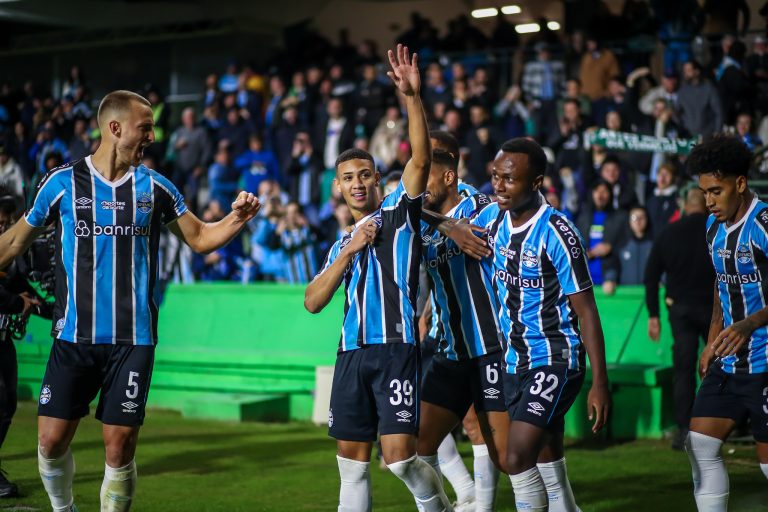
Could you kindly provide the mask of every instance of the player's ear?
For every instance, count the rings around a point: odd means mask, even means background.
[[[376,186],[380,186],[379,185],[381,181],[381,175],[379,171],[377,170],[375,171],[374,172],[374,177]]]
[[[108,123],[109,132],[116,137],[120,137],[121,133],[121,127],[119,121],[115,120],[113,120]]]
[[[445,185],[452,185],[456,180],[456,173],[454,170],[450,169],[445,172],[443,177]]]
[[[533,183],[533,190],[535,191],[539,190],[542,186],[544,177],[543,175],[539,175],[534,178]]]
[[[341,192],[340,181],[339,183],[338,177],[334,177],[333,182],[333,184],[339,192]]]
[[[737,176],[736,180],[736,184],[737,192],[740,194],[744,193],[747,187],[747,178],[744,176]]]

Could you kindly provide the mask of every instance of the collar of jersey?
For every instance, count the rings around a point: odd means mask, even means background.
[[[378,209],[377,210],[367,215],[358,221],[354,226],[355,230],[357,228],[377,213]]]
[[[463,202],[471,199],[471,195],[470,197],[465,197],[461,199],[459,203],[458,203],[450,210],[443,216],[447,217],[453,217],[456,211]]]
[[[105,184],[111,187],[117,187],[128,181],[135,170],[135,167],[131,166],[124,176],[119,179],[119,180],[112,182],[108,180],[93,166],[92,161],[92,155],[85,156],[85,161],[90,172],[94,176]]]
[[[505,214],[509,225],[509,230],[510,234],[515,234],[523,232],[536,222],[542,215],[548,206],[547,202],[543,202],[540,206],[536,213],[526,222],[522,225],[518,227],[514,227],[512,224],[512,219],[508,210]]]
[[[729,234],[743,224],[750,215],[754,209],[758,201],[757,193],[753,192],[754,196],[749,208],[745,213],[740,220],[729,227],[724,224],[725,231]]]

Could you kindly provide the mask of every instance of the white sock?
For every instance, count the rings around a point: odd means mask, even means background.
[[[450,433],[444,439],[438,449],[438,454],[439,466],[442,474],[449,482],[453,488],[457,496],[457,504],[472,503],[475,499],[475,484],[458,451],[453,437]]]
[[[515,497],[515,503],[518,511],[525,511],[529,512],[538,511],[542,512],[546,511],[548,506],[546,489],[540,473],[536,466],[528,470],[510,477]]]
[[[414,455],[408,459],[387,465],[391,472],[403,481],[414,496],[418,505],[422,507],[425,512],[451,512],[452,508],[444,492],[438,475],[429,464]]]
[[[726,512],[729,495],[729,479],[721,453],[722,441],[713,437],[691,431],[685,441],[685,446],[692,468],[695,501],[699,512]]]
[[[437,455],[433,455],[425,456],[419,455],[420,460],[421,459],[432,467],[435,471],[444,489],[444,484],[442,476],[440,469]],[[416,504],[417,510],[420,512],[424,512],[424,507],[414,497]]]
[[[474,457],[475,506],[476,512],[492,512],[494,507],[495,498],[499,472],[492,462],[487,445],[482,444],[480,445],[472,445]]]
[[[338,512],[369,512],[372,507],[372,500],[369,467],[371,462],[363,462],[341,457],[337,455],[337,459],[341,481]]]
[[[122,467],[114,468],[105,464],[105,472],[100,494],[101,508],[101,512],[126,512],[130,509],[137,482],[137,471],[134,459],[130,463]]]
[[[767,479],[768,477],[768,464],[762,464],[761,462],[760,466],[761,470],[766,477]]]
[[[562,458],[556,461],[547,463],[539,463],[537,466],[544,482],[547,491],[549,507],[549,512],[581,512],[576,504],[567,474],[565,458]]]
[[[38,462],[39,472],[45,489],[49,497],[54,512],[65,512],[69,510],[73,503],[72,483],[75,472],[75,463],[70,449],[67,449],[64,455],[56,459],[48,459],[43,456],[38,445]]]

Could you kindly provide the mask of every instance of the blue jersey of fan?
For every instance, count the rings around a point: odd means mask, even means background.
[[[354,350],[365,345],[389,343],[416,343],[416,297],[418,293],[421,242],[419,234],[422,200],[421,196],[414,198],[409,197],[401,181],[395,191],[385,197],[379,209],[359,221],[355,227],[373,219],[379,227],[374,243],[357,253],[344,274],[345,298],[344,319],[338,352]],[[320,273],[324,272],[335,260],[354,235],[354,231],[345,235],[331,247]]]
[[[499,209],[498,203],[492,203],[480,212],[472,222],[488,229],[488,240],[493,249],[493,283],[499,306],[498,317],[508,373],[516,373],[545,365],[566,365],[571,369],[578,369],[584,366],[584,354],[576,315],[569,303],[568,296],[592,287],[584,249],[577,231],[561,213],[544,202],[529,221],[518,227],[513,227],[509,213]]]
[[[766,307],[768,294],[768,205],[755,197],[746,213],[740,221],[729,227],[715,220],[714,216],[710,216],[707,223],[707,241],[715,270],[719,299],[722,307],[724,328],[736,323]],[[748,342],[736,354],[721,358],[720,365],[725,373],[768,373],[768,327],[764,326],[754,331]]]
[[[433,336],[441,342],[440,350],[451,360],[465,360],[497,352],[501,349],[498,335],[499,329],[496,317],[495,296],[492,287],[492,270],[490,261],[480,262],[464,254],[452,240],[448,239],[426,223],[422,221],[422,258],[432,286],[433,300]],[[482,193],[463,198],[446,216],[457,219],[469,218],[491,203],[490,198]]]
[[[158,250],[161,225],[175,220],[187,211],[183,198],[170,181],[142,165],[132,169],[116,182],[107,181],[93,166],[89,157],[50,171],[39,184],[36,199],[24,218],[34,228],[56,223],[56,260],[55,299],[52,335],[63,341],[91,344],[118,344],[153,345],[157,342],[158,296]]]

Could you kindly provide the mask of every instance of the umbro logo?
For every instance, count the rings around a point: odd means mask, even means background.
[[[399,421],[397,422],[410,422],[410,419],[413,415],[409,411],[403,410],[396,413],[396,417],[397,416],[402,419],[397,420]]]
[[[139,405],[131,401],[130,401],[120,404],[124,407],[123,412],[136,413],[135,409],[140,406]]]
[[[546,409],[538,402],[532,402],[528,403],[528,412],[529,412],[538,416],[539,416],[543,415],[541,413]]]
[[[91,207],[92,202],[93,202],[91,198],[84,197],[80,197],[80,198],[75,199],[76,206],[74,207],[77,209],[90,209]]]
[[[484,394],[485,393],[487,398],[491,398],[496,399],[501,392],[498,389],[494,388],[488,388],[484,390]]]

